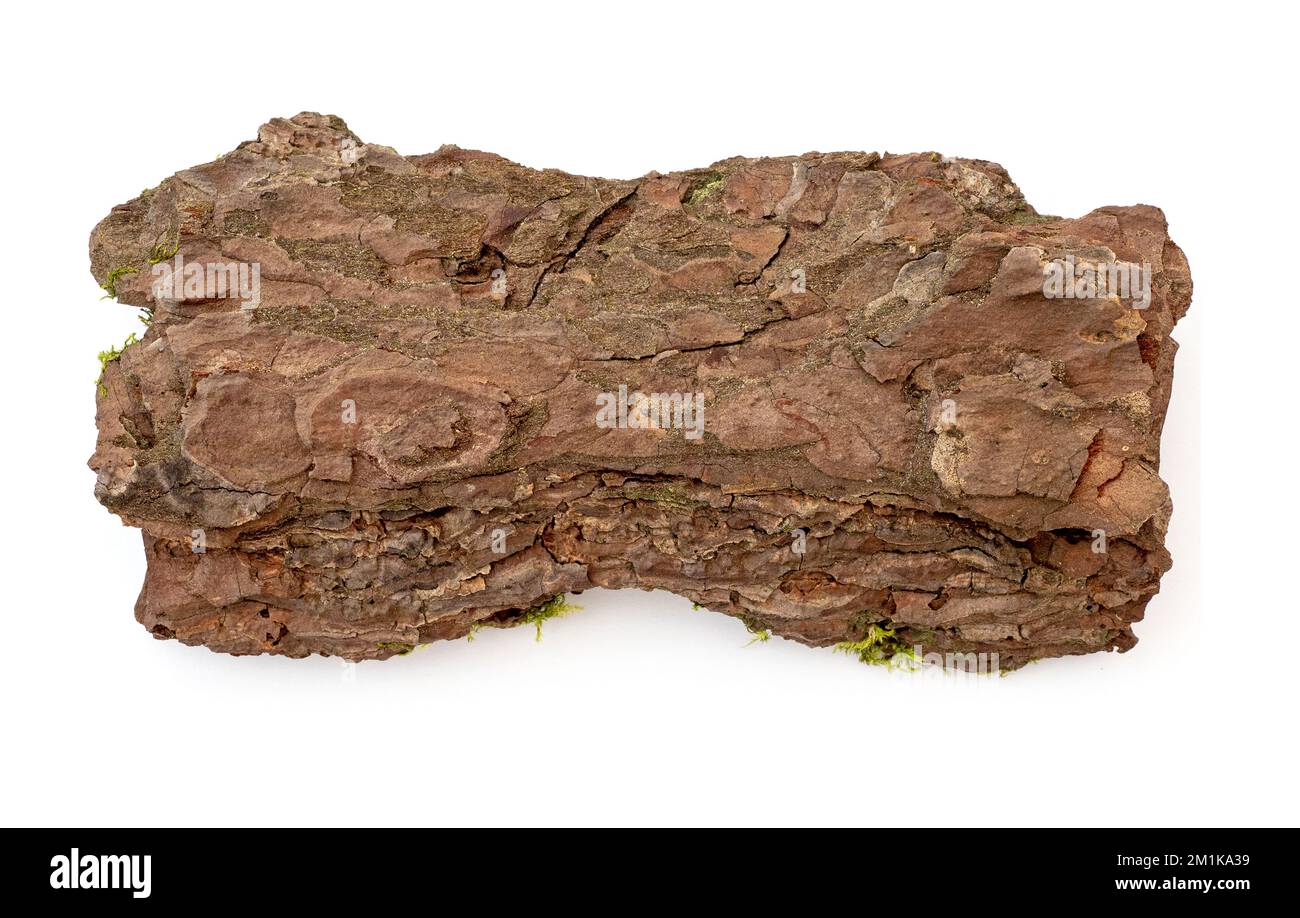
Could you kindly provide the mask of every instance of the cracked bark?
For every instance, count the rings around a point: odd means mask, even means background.
[[[169,178],[105,217],[91,236],[92,273],[102,283],[114,272],[120,301],[155,310],[147,335],[106,368],[98,404],[97,498],[144,534],[148,570],[135,615],[153,634],[228,652],[381,658],[485,624],[508,624],[548,597],[595,587],[664,588],[759,628],[815,646],[860,639],[875,624],[930,652],[997,652],[1003,668],[1041,657],[1131,647],[1137,622],[1171,562],[1163,544],[1171,504],[1157,465],[1175,346],[1168,334],[1191,300],[1190,274],[1156,207],[1105,207],[1073,220],[1036,215],[1000,166],[980,161],[857,153],[723,161],[705,169],[617,182],[525,168],[496,156],[449,147],[414,158],[359,141],[338,118],[307,114],[272,121],[232,153]],[[1152,265],[1150,308],[1116,298],[1048,300],[1042,292],[1043,265],[1062,257]],[[597,394],[628,391],[704,393],[704,436],[691,440],[679,429],[603,429],[594,424]],[[253,310],[207,291],[164,299],[153,290],[154,260],[176,248],[188,264],[259,263],[262,301]],[[806,532],[806,553],[791,551],[795,530]],[[355,405],[356,424],[343,421],[344,399]],[[1095,530],[1106,532],[1106,552],[1094,552]]]

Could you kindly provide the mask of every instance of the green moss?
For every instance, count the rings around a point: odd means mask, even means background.
[[[580,606],[568,603],[562,594],[554,597],[527,610],[519,619],[520,624],[533,624],[536,629],[536,640],[540,641],[542,634],[542,626],[545,621],[570,614],[581,610]]]
[[[174,244],[169,247],[164,242],[156,242],[147,260],[150,265],[155,265],[173,258],[179,250],[180,244],[178,239]]]
[[[746,643],[746,647],[751,646],[756,643],[764,643],[771,639],[771,632],[758,621],[746,615],[740,618],[747,631],[753,636],[750,641]]]
[[[116,299],[118,294],[117,291],[117,283],[123,276],[139,272],[140,268],[128,265],[124,265],[111,269],[108,273],[104,282],[100,284],[101,289],[106,291],[105,295],[102,299]]]
[[[117,284],[122,277],[131,274],[138,273],[142,268],[137,264],[125,264],[111,269],[108,273],[105,280],[100,286],[105,292],[104,299],[116,299],[118,295]],[[156,241],[145,260],[149,266],[158,264],[174,257],[180,249],[179,235],[174,242],[169,244],[161,240]],[[148,317],[153,318],[151,309]]]
[[[581,606],[569,603],[565,599],[563,594],[559,594],[501,622],[486,621],[473,623],[466,637],[472,641],[475,634],[484,627],[509,628],[527,624],[534,624],[536,631],[536,640],[541,641],[543,623],[547,620],[568,615],[581,610]]]
[[[107,394],[107,390],[102,381],[105,370],[110,363],[117,361],[128,347],[139,342],[135,334],[131,332],[121,347],[113,347],[99,352],[98,357],[101,370],[95,381],[100,394]]]
[[[405,655],[411,653],[414,649],[415,645],[405,642],[378,642],[376,646],[381,649],[391,649],[396,651],[397,655]]]
[[[896,662],[900,657],[907,660],[916,660],[916,651],[897,637],[895,630],[873,623],[866,626],[864,637],[860,640],[841,642],[835,645],[834,652],[841,652],[858,656],[861,662],[873,665],[890,665]]]
[[[710,196],[718,192],[725,182],[725,178],[721,173],[713,172],[705,175],[692,188],[687,198],[687,203],[691,205],[698,205]]]

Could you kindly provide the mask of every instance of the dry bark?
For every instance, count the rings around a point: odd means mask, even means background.
[[[881,638],[881,648],[997,652],[1003,668],[1043,657],[1133,646],[1133,630],[1171,561],[1163,545],[1171,501],[1156,468],[1176,346],[1168,334],[1191,300],[1189,268],[1154,206],[1104,207],[1075,220],[1036,215],[999,165],[927,155],[840,153],[722,161],[708,168],[625,181],[573,176],[450,146],[413,158],[360,142],[339,119],[307,113],[272,121],[230,155],[179,173],[110,213],[91,235],[92,273],[125,303],[154,311],[146,335],[106,366],[98,401],[97,498],[144,534],[148,570],[135,615],[155,635],[226,652],[382,658],[483,626],[531,620],[547,598],[592,587],[664,589],[773,633],[816,646]],[[1048,299],[1043,267],[1069,254],[1083,262],[1151,264],[1150,307],[1119,298]],[[596,425],[597,397],[623,386],[646,393],[702,394],[703,436],[682,428],[622,429]],[[177,253],[188,263],[260,265],[258,305],[205,289],[160,291],[155,281]]]

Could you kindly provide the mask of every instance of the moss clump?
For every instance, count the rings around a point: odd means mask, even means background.
[[[107,291],[102,299],[116,299],[118,294],[117,289],[117,282],[124,276],[139,272],[140,268],[128,265],[124,265],[111,269],[108,273],[104,282],[100,284],[101,289]]]
[[[741,620],[747,630],[753,637],[746,643],[746,647],[751,646],[757,643],[764,643],[771,639],[771,632],[758,621],[748,616],[742,616]]]
[[[866,626],[864,637],[860,640],[841,642],[835,645],[834,651],[857,655],[861,662],[873,665],[893,665],[900,657],[906,660],[916,660],[915,650],[907,645],[897,636],[895,630],[872,623]]]
[[[128,347],[139,342],[135,334],[131,332],[121,347],[113,347],[99,352],[98,357],[101,369],[95,381],[100,394],[107,394],[107,390],[102,381],[104,373],[110,363],[117,361]]]
[[[536,631],[536,640],[541,641],[543,623],[547,620],[564,616],[580,611],[583,607],[566,602],[562,593],[531,607],[520,614],[498,622],[489,620],[474,623],[466,636],[468,640],[473,640],[475,634],[484,627],[510,628],[526,624],[534,624]]]
[[[527,610],[518,620],[518,624],[533,624],[536,629],[536,640],[541,641],[543,623],[550,619],[567,615],[580,610],[582,607],[567,602],[562,593]]]
[[[118,295],[117,286],[118,281],[123,277],[130,274],[138,273],[141,269],[140,265],[128,263],[111,269],[100,286],[105,292],[103,299],[116,299]],[[145,260],[148,265],[152,266],[171,259],[176,255],[180,248],[179,235],[176,240],[169,244],[160,239],[155,242]]]
[[[714,172],[706,175],[692,187],[686,202],[691,205],[698,205],[706,199],[720,190],[725,182],[725,177],[720,173]]]
[[[180,249],[179,238],[175,243],[170,246],[160,241],[155,243],[147,260],[150,265],[155,265],[173,258]]]

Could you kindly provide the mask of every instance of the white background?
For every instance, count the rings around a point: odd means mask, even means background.
[[[9,317],[3,359],[3,661],[0,672],[0,822],[11,824],[658,823],[956,825],[1296,824],[1295,469],[1295,64],[1293,8],[1232,4],[1217,18],[1194,4],[1089,4],[605,3],[569,8],[547,4],[224,3],[11,5],[4,68],[3,279]],[[1184,323],[1162,467],[1176,501],[1169,543],[1175,562],[1131,652],[1046,662],[977,684],[893,673],[779,639],[747,648],[743,625],[662,593],[585,593],[582,613],[550,623],[540,644],[528,629],[494,632],[346,672],[336,659],[234,658],[151,638],[131,617],[144,566],[140,538],[92,499],[94,354],[138,327],[134,310],[103,300],[88,272],[87,235],[109,209],[177,170],[227,152],[270,118],[306,110],[340,114],[363,139],[422,154],[446,142],[496,152],[528,165],[617,178],[701,166],[732,155],[782,155],[814,150],[935,151],[1001,162],[1040,212],[1074,217],[1107,203],[1161,205],[1192,266],[1196,298]]]

